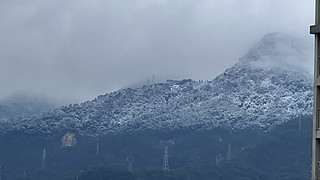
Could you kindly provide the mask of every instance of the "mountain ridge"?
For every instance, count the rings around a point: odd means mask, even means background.
[[[49,133],[60,131],[73,131],[83,135],[94,136],[101,134],[115,134],[147,130],[202,129],[212,129],[218,127],[235,130],[239,129],[254,128],[268,130],[299,115],[312,113],[312,101],[313,95],[311,75],[301,67],[288,64],[303,56],[303,45],[293,47],[291,42],[296,40],[291,36],[275,33],[265,36],[243,57],[233,66],[212,80],[208,81],[195,81],[188,79],[179,81],[175,80],[169,80],[165,83],[159,83],[152,85],[147,85],[137,88],[128,88],[98,96],[96,99],[79,104],[65,106],[43,114],[19,120],[14,120],[3,123],[0,129],[2,133],[8,132]]]

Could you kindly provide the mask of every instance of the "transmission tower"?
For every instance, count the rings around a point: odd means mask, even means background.
[[[46,165],[46,148],[43,149],[42,160],[42,164],[41,169],[44,169]]]
[[[167,140],[165,141],[161,140],[160,143],[162,147],[164,147],[163,165],[162,168],[163,171],[166,172],[170,171],[169,165],[169,161],[168,158],[169,158],[168,154],[168,150],[169,146],[171,146],[175,144],[175,140],[171,139],[172,140]]]
[[[220,154],[216,156],[216,166],[219,166],[219,164],[223,159],[221,153],[218,153]]]
[[[166,172],[170,171],[169,167],[168,156],[168,146],[165,146],[164,149],[164,154],[163,165],[162,169],[165,173]]]
[[[127,157],[126,161],[128,165],[128,172],[132,173],[133,172],[132,168],[133,170],[133,165],[134,159],[131,155],[131,157]]]
[[[315,25],[311,26],[310,29],[310,33],[315,35],[314,68],[314,95],[313,116],[313,134],[312,155],[312,180],[319,180],[320,170],[319,171],[320,165],[319,167],[320,157],[320,111],[319,113],[320,107],[320,0],[315,0]]]

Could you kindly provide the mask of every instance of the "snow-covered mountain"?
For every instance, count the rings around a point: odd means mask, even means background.
[[[294,37],[284,34],[272,33],[265,36],[242,58],[233,66],[217,77],[210,81],[176,80],[169,80],[165,83],[160,83],[152,85],[147,85],[137,88],[126,88],[108,94],[102,95],[91,101],[62,107],[40,115],[22,119],[9,121],[0,125],[0,132],[17,131],[32,133],[49,133],[70,130],[86,135],[109,134],[158,129],[211,129],[217,127],[232,129],[257,128],[266,130],[287,121],[300,114],[312,114],[312,97],[313,99],[312,75],[295,63],[304,60],[305,43]]]

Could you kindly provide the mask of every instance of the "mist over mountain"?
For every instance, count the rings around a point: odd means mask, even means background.
[[[39,95],[27,93],[20,92],[12,95],[4,99],[0,99],[0,121],[6,121],[18,118],[20,118],[20,119],[25,117],[30,116],[48,111],[51,109],[56,108],[64,104],[63,102],[54,99]]]
[[[256,68],[262,68],[268,70],[275,68],[281,68],[290,71],[297,71],[301,72],[305,71],[306,74],[312,74],[313,72],[312,64],[306,63],[313,58],[312,48],[310,44],[304,40],[292,35],[283,33],[270,33],[265,35],[262,39],[253,46],[244,57],[239,59],[244,63],[248,63],[252,66]]]
[[[50,133],[69,130],[84,135],[93,136],[97,134],[112,134],[150,130],[200,129],[210,129],[218,127],[235,130],[239,129],[254,128],[268,130],[289,120],[299,115],[312,113],[312,77],[310,73],[296,63],[297,59],[305,57],[304,50],[305,45],[294,37],[286,34],[272,33],[265,36],[243,57],[233,66],[229,68],[223,73],[212,80],[207,81],[179,80],[169,80],[164,83],[151,84],[136,88],[126,88],[107,94],[98,96],[96,99],[79,104],[65,106],[43,114],[19,120],[14,120],[4,124],[1,131],[17,131],[33,133]]]

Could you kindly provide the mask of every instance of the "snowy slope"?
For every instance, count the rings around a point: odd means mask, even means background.
[[[211,129],[215,127],[221,127],[229,129],[257,128],[266,130],[287,121],[300,114],[311,114],[313,93],[312,84],[312,76],[295,62],[303,61],[305,48],[303,42],[289,35],[273,33],[265,36],[242,58],[233,66],[211,81],[199,81],[185,80],[179,81],[169,80],[165,83],[161,83],[135,88],[128,88],[100,96],[93,100],[60,108],[38,116],[2,123],[0,127],[2,132],[15,131],[20,131],[32,133],[49,133],[70,130],[86,135],[109,134],[138,131],[149,129]]]

